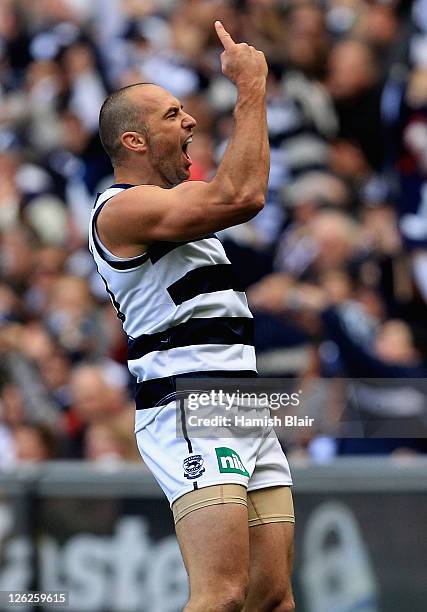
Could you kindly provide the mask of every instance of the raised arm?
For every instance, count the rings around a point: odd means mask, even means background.
[[[234,114],[235,126],[233,135],[212,184],[222,193],[225,203],[236,198],[248,203],[263,204],[267,187],[270,163],[270,156],[266,112],[265,88],[268,69],[263,53],[244,43],[235,44],[220,22],[216,22],[215,26],[219,37],[224,47],[224,51],[221,56],[222,72],[237,86],[238,96]]]
[[[129,245],[145,245],[158,240],[178,241],[195,238],[247,221],[257,214],[263,207],[268,180],[270,162],[265,100],[266,80],[268,70],[264,54],[245,43],[236,44],[220,22],[215,22],[215,28],[224,48],[221,58],[222,72],[237,86],[238,96],[234,114],[234,131],[215,176],[211,182],[186,182],[169,190],[150,185],[143,185],[129,189],[113,198],[104,208],[98,222],[98,230],[106,244],[114,246]]]

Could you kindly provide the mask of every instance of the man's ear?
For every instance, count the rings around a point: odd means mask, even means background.
[[[121,143],[127,150],[141,153],[146,151],[147,145],[147,139],[145,135],[139,132],[128,131],[123,133],[121,137]]]

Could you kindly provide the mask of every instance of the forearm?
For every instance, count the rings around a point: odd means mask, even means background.
[[[270,156],[266,113],[265,84],[257,84],[253,87],[248,86],[239,90],[238,97],[234,113],[234,131],[213,182],[226,202],[231,204],[236,201],[263,200],[267,189],[270,163]]]

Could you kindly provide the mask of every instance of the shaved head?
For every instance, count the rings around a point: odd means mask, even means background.
[[[99,132],[101,141],[104,148],[111,160],[113,167],[126,159],[126,150],[121,141],[121,137],[126,131],[147,132],[147,128],[143,111],[133,95],[134,91],[138,88],[146,86],[156,86],[150,83],[137,83],[122,88],[110,94],[104,102],[101,108],[99,118]]]
[[[195,119],[185,112],[181,103],[173,94],[162,87],[153,83],[137,83],[112,92],[104,102],[100,111],[99,130],[101,141],[110,158],[116,174],[125,172],[129,183],[129,176],[140,177],[133,180],[170,187],[177,185],[190,177],[191,159],[186,150],[192,139],[192,133],[196,123]]]

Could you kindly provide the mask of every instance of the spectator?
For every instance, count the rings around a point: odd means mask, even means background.
[[[37,463],[53,459],[55,456],[56,442],[55,433],[45,426],[33,424],[22,424],[15,429],[14,433],[15,451],[17,463]]]
[[[131,410],[126,386],[127,380],[127,375],[121,366],[110,363],[105,363],[101,365],[83,364],[74,369],[71,376],[71,400],[72,406],[65,419],[65,430],[66,436],[65,441],[66,455],[75,458],[83,458],[86,433],[91,426],[106,425],[125,410]],[[94,437],[94,446],[98,438]],[[100,438],[105,439],[104,435],[100,434]]]

